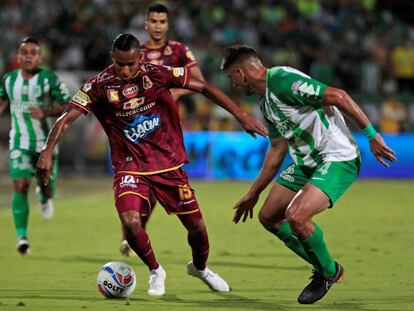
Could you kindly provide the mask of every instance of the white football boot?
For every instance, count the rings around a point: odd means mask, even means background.
[[[204,282],[211,290],[219,292],[229,292],[230,288],[226,281],[223,279],[217,274],[212,271],[207,267],[203,270],[198,270],[194,265],[192,261],[190,261],[187,265],[187,273],[192,276],[198,278]]]
[[[119,250],[122,255],[126,257],[129,257],[131,253],[131,249],[127,241],[128,240],[122,240],[120,243],[120,245]]]
[[[54,212],[54,207],[51,199],[49,199],[44,203],[43,204],[40,200],[40,192],[41,190],[39,186],[37,186],[35,190],[39,203],[39,208],[42,216],[45,220],[49,220],[53,218]]]
[[[150,295],[155,296],[161,296],[165,294],[165,285],[166,273],[164,269],[163,269],[161,265],[156,269],[154,269],[150,270],[149,283],[149,288],[147,293]]]

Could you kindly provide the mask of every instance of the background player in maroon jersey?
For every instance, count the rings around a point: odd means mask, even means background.
[[[204,78],[192,52],[185,44],[167,39],[167,34],[169,27],[169,10],[166,5],[159,3],[155,3],[147,8],[147,19],[145,24],[145,28],[148,34],[148,41],[141,45],[141,61],[150,63],[175,67],[187,67],[191,76],[204,81]],[[121,241],[119,249],[122,255],[127,256],[131,255],[131,250],[126,239],[126,235],[123,230],[123,238]],[[151,194],[150,199],[150,203],[152,206],[150,213],[142,218],[142,225],[145,229],[148,220],[155,207],[156,199]],[[178,99],[180,96],[192,93],[189,89],[172,89],[171,93],[174,99]]]
[[[73,122],[83,113],[93,112],[103,127],[108,137],[111,149],[112,162],[115,172],[113,185],[115,204],[122,224],[126,230],[128,243],[150,270],[148,295],[164,295],[166,273],[156,259],[148,236],[141,224],[141,216],[149,213],[151,208],[148,195],[153,192],[168,214],[176,214],[188,232],[188,242],[192,250],[192,260],[187,265],[187,273],[200,279],[214,291],[225,292],[231,290],[226,282],[206,266],[209,249],[208,235],[198,204],[185,171],[180,167],[189,161],[185,150],[178,112],[178,107],[169,90],[173,88],[184,88],[203,94],[212,101],[226,109],[237,118],[245,130],[251,134],[267,135],[266,129],[257,119],[242,112],[224,93],[214,86],[190,76],[187,69],[183,67],[170,67],[141,63],[139,42],[132,34],[121,34],[114,41],[112,49],[112,65],[86,82],[70,101],[67,109],[54,125],[41,152],[37,166],[37,174],[47,184],[52,167],[52,150]]]

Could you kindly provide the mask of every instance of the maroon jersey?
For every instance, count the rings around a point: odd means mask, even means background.
[[[91,111],[99,120],[109,139],[112,155],[112,163],[115,171],[126,171],[144,175],[154,174],[176,169],[189,161],[183,142],[183,137],[179,119],[178,108],[171,95],[169,88],[181,88],[187,85],[187,68],[178,68],[149,64],[142,64],[138,75],[130,81],[125,81],[117,77],[112,64],[96,76],[87,81],[75,95],[69,103],[69,107],[87,113]]]
[[[165,45],[161,47],[156,49],[152,49],[145,45],[141,45],[141,51],[142,61],[151,63],[155,64],[171,66],[176,67],[186,67],[188,68],[196,65],[196,62],[192,52],[187,46],[180,42],[168,40]]]

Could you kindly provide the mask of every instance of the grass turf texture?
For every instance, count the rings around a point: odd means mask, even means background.
[[[259,225],[257,218],[236,226],[231,221],[233,215],[232,206],[247,190],[251,183],[221,182],[211,183],[193,182],[209,231],[211,245],[209,267],[227,280],[234,291],[224,294],[213,293],[200,281],[186,275],[185,264],[191,259],[185,232],[175,216],[167,216],[159,204],[149,224],[149,232],[157,257],[167,272],[167,294],[161,298],[147,296],[148,271],[137,257],[124,258],[119,254],[120,227],[112,198],[111,181],[107,179],[60,180],[60,192],[54,203],[56,208],[55,218],[49,222],[42,220],[32,194],[29,233],[32,251],[31,256],[23,257],[15,251],[15,235],[8,203],[11,189],[8,182],[0,184],[0,226],[1,230],[0,249],[0,310],[264,310],[414,310],[414,250],[412,246],[414,233],[414,216],[411,193],[414,183],[406,181],[358,181],[334,208],[317,216],[316,220],[323,229],[332,254],[348,271],[341,284],[336,284],[324,299],[312,306],[300,306],[295,299],[309,280],[311,269]],[[103,298],[96,288],[96,276],[102,264],[114,260],[124,261],[133,267],[137,275],[137,287],[129,300],[109,300]]]

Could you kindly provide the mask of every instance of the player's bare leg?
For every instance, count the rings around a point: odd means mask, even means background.
[[[221,292],[226,292],[230,291],[230,288],[226,281],[220,277],[220,276],[209,269],[206,264],[209,251],[209,247],[208,236],[205,224],[199,211],[194,213],[185,215],[179,215],[180,220],[188,231],[188,242],[191,247],[193,260],[187,264],[187,273],[192,276],[201,279],[211,290]]]
[[[37,185],[35,190],[37,199],[38,199],[39,204],[39,208],[42,216],[45,220],[49,220],[53,218],[54,212],[54,207],[52,201],[52,199],[54,191],[54,187],[53,182],[50,181],[48,185],[44,185],[42,182],[38,181],[38,185]]]
[[[126,235],[126,231],[124,227],[122,225],[121,229],[122,237],[120,244],[119,250],[122,255],[126,257],[136,254],[136,253],[131,251],[131,248],[128,243]],[[141,214],[141,225],[144,230],[146,229],[146,226],[151,215],[156,205],[157,200],[153,192],[150,192],[150,198],[149,196],[150,204],[151,208],[150,208],[148,213],[144,214]]]
[[[29,244],[27,237],[27,228],[29,211],[28,196],[28,192],[30,184],[30,179],[24,178],[21,178],[13,180],[14,190],[12,197],[12,208],[13,218],[16,230],[17,236],[17,250],[20,254],[25,255],[30,253],[30,249]]]
[[[143,262],[145,263],[150,271],[148,294],[158,296],[165,294],[165,285],[166,273],[156,259],[148,236],[141,223],[141,217],[139,211],[142,204],[147,204],[143,199],[135,195],[124,195],[116,200],[117,210],[125,210],[119,214],[122,224],[125,229],[127,241],[129,245]],[[125,206],[130,209],[126,210]],[[131,208],[136,208],[136,210]]]
[[[286,246],[310,264],[314,264],[311,258],[307,254],[297,236],[294,234],[290,225],[286,220],[285,216],[286,210],[292,200],[295,196],[296,192],[284,186],[277,183],[274,183],[265,202],[258,215],[259,220],[264,228],[282,240]]]
[[[334,261],[331,257],[324,241],[322,231],[317,224],[312,222],[312,217],[330,206],[330,201],[327,195],[315,186],[311,184],[306,184],[298,193],[287,208],[286,213],[286,218],[290,225],[294,233],[299,239],[308,255],[318,267],[318,271],[313,272],[312,281],[305,288],[299,296],[298,301],[304,304],[311,304],[321,299],[328,291],[332,285],[343,277],[344,271],[343,267]]]

